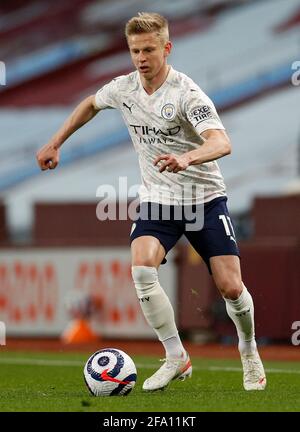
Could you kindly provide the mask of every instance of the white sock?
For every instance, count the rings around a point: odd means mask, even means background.
[[[166,352],[166,357],[172,359],[177,359],[182,358],[182,360],[185,360],[187,356],[186,352],[184,348],[180,339],[179,335],[177,334],[178,335],[174,336],[162,341],[164,347]]]
[[[166,340],[167,349],[167,357],[169,352],[174,353],[181,352],[183,347],[179,338],[174,316],[173,308],[167,296],[159,283],[157,270],[155,267],[141,266],[132,266],[132,275],[142,310],[147,321],[156,333],[160,341],[165,345]]]
[[[229,316],[235,324],[237,330],[239,341],[238,347],[241,354],[247,355],[251,355],[256,349],[255,335],[254,324],[254,307],[252,297],[245,286],[244,286],[243,290],[238,299],[232,300],[224,298],[226,305],[226,309]]]

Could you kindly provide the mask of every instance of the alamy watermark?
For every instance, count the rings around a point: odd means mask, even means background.
[[[291,81],[294,86],[300,86],[300,60],[296,61],[294,61],[291,66],[291,69],[295,71],[292,75],[291,77]]]
[[[4,62],[0,61],[0,85],[6,85],[6,67]]]
[[[292,334],[291,341],[294,346],[299,346],[300,344],[300,321],[294,321],[292,324],[291,329],[296,331]]]
[[[0,321],[0,346],[2,345],[6,345],[6,326],[4,322]]]
[[[97,218],[102,221],[107,220],[130,220],[135,221],[139,218],[143,220],[149,220],[156,221],[161,220],[168,221],[170,220],[183,222],[186,231],[197,231],[203,228],[204,220],[204,187],[198,184],[170,185],[150,185],[146,188],[142,185],[135,185],[128,187],[127,177],[119,177],[117,190],[113,185],[105,184],[97,188],[96,196],[100,198],[96,211]],[[118,205],[118,197],[122,197],[122,205]]]

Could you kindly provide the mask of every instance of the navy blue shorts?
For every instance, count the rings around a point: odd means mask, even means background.
[[[130,242],[141,236],[152,236],[158,239],[164,248],[166,253],[171,250],[183,234],[202,258],[206,264],[210,273],[211,271],[209,260],[213,256],[228,255],[240,256],[232,224],[226,204],[228,197],[219,197],[203,205],[183,206],[167,206],[160,204],[148,202],[141,203],[138,209],[138,214],[137,218],[133,224],[130,236]],[[162,262],[162,265],[166,262],[165,258]]]

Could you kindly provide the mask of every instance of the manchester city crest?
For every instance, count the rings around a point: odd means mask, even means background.
[[[169,120],[170,121],[174,119],[176,114],[175,107],[172,103],[168,103],[163,106],[161,111],[161,115],[165,120]]]

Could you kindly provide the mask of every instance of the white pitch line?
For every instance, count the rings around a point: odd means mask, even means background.
[[[6,357],[8,358],[0,358],[0,362],[1,364],[14,365],[29,365],[50,366],[81,366],[85,364],[82,361],[66,360],[35,359],[31,358],[32,359],[26,358],[10,358]]]
[[[54,366],[59,367],[63,366],[68,367],[76,367],[80,366],[83,367],[85,363],[84,361],[70,360],[65,360],[25,358],[11,358],[7,357],[5,358],[0,358],[0,364],[15,365],[26,365],[49,366]],[[201,371],[217,371],[242,372],[242,368],[236,367],[229,367],[213,366],[205,367],[193,366],[193,370]],[[273,373],[300,374],[300,370],[272,368],[265,368],[266,372]],[[136,363],[136,367],[139,368],[152,369],[157,367],[159,365],[157,363],[151,364]]]
[[[265,368],[265,371],[269,373],[279,373],[296,374],[300,374],[300,370],[287,369],[269,368]],[[234,367],[224,367],[212,366],[208,368],[207,369],[207,370],[214,371],[242,371],[242,368]],[[200,367],[199,370],[201,369]]]

